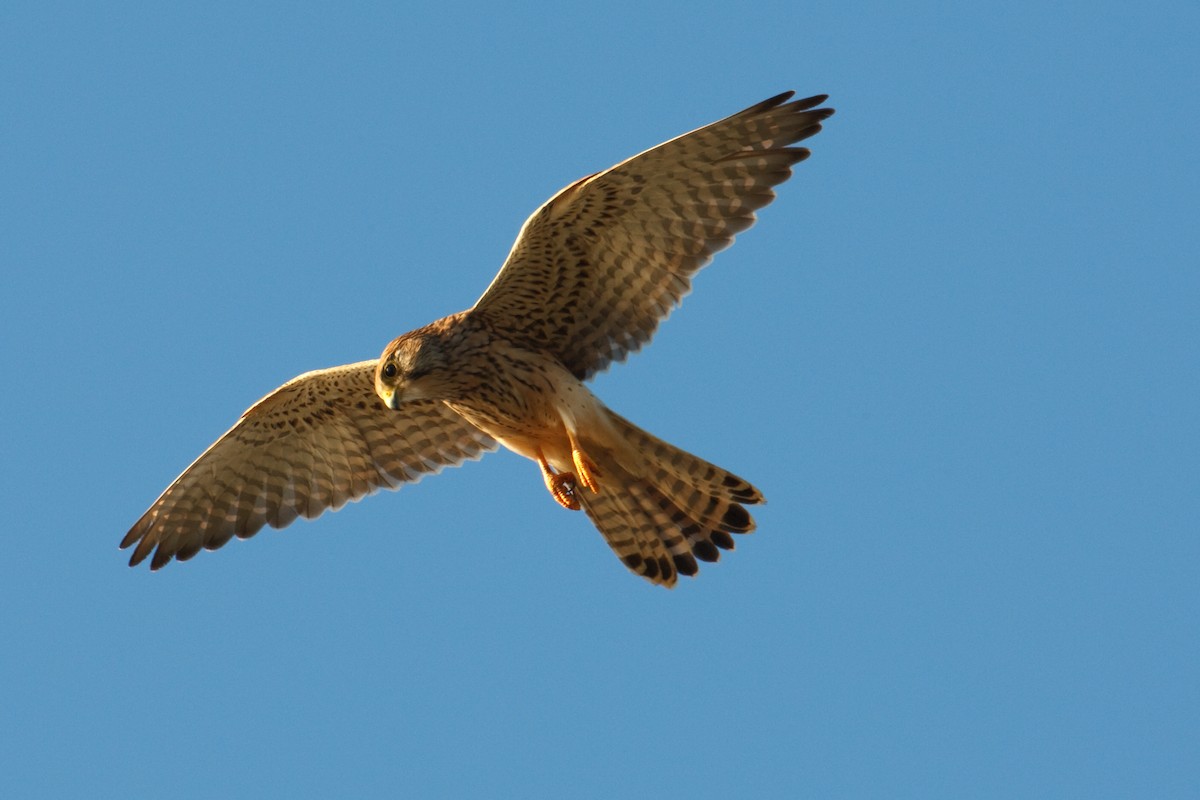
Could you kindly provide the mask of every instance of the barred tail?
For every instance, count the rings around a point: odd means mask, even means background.
[[[610,411],[612,428],[624,440],[621,447],[588,453],[596,461],[602,475],[600,492],[579,491],[581,505],[626,567],[656,584],[673,587],[679,574],[694,575],[698,572],[698,560],[716,562],[722,550],[734,549],[733,535],[754,531],[755,523],[744,506],[766,502],[760,492],[747,481],[659,439]]]

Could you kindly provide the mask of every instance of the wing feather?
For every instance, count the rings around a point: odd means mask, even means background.
[[[816,134],[833,109],[817,107],[827,99],[824,95],[789,102],[791,91],[660,145],[600,173],[578,180],[550,199],[525,222],[503,267],[473,309],[515,342],[531,349],[552,353],[581,381],[641,348],[691,287],[692,276],[755,221],[755,212],[775,199],[772,187],[790,178],[792,166],[808,156],[808,149],[788,146]]]
[[[283,528],[300,516],[311,519],[382,488],[391,489],[467,459],[476,459],[496,446],[495,441],[439,401],[417,401],[393,412],[382,405],[374,391],[375,360],[307,373],[292,380],[252,406],[228,432],[215,442],[164,491],[121,541],[121,548],[135,546],[129,564],[136,565],[152,554],[151,568],[156,570],[174,558],[185,561],[204,549],[217,549],[235,536],[248,539],[265,526]]]

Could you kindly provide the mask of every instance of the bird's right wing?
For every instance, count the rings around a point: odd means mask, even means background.
[[[168,487],[120,542],[123,549],[136,544],[129,565],[137,565],[153,552],[150,568],[157,569],[173,559],[187,560],[203,549],[217,549],[235,536],[247,539],[266,525],[281,529],[300,516],[311,519],[382,488],[390,489],[495,449],[497,442],[438,401],[417,401],[392,412],[381,403],[374,390],[375,360],[306,373],[293,379],[255,404]]]

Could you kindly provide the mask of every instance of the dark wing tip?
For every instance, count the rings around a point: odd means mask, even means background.
[[[139,546],[131,555],[128,562],[130,567],[136,567],[151,553],[149,548],[144,549]]]
[[[131,555],[128,562],[130,567],[136,567],[154,552],[157,542],[149,536],[144,520],[141,520],[129,531],[121,542],[119,549],[125,549],[135,544],[137,545]],[[171,557],[160,559],[163,548],[159,547],[151,563],[151,570],[157,569]]]
[[[822,131],[823,127],[819,122],[814,122],[797,132],[792,140],[794,142],[798,142],[816,135]]]
[[[792,104],[797,110],[802,111],[812,109],[828,100],[829,94],[820,94],[794,101]],[[831,114],[833,113],[832,108],[827,111]],[[788,93],[789,97],[795,93]]]
[[[789,111],[806,111],[814,108],[827,100],[829,96],[825,93],[787,103],[796,94],[792,89],[769,98],[739,112],[736,116],[744,116],[758,114],[777,108],[786,104]],[[821,110],[825,117],[833,113],[833,109]]]
[[[153,548],[146,540],[148,530],[147,517],[143,517],[130,529],[120,542],[119,549],[124,550],[136,544],[137,546],[129,557],[129,567],[135,567],[147,557]]]
[[[792,89],[767,99],[747,109],[743,113],[757,113],[777,107],[783,104],[796,94]]]
[[[119,549],[126,549],[131,546],[142,538],[141,526],[142,528],[141,520],[139,523],[135,524],[120,542]]]
[[[154,555],[151,561],[151,570],[155,571],[161,568],[171,561],[173,556],[171,553],[165,552],[161,546],[155,550]]]

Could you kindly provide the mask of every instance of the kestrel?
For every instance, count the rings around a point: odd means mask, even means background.
[[[583,509],[627,568],[656,584],[672,587],[680,574],[696,575],[699,560],[713,562],[755,525],[745,506],[765,502],[761,493],[744,479],[656,438],[606,407],[584,384],[586,380],[641,348],[690,288],[693,275],[747,228],[809,150],[790,146],[819,132],[833,110],[819,107],[826,95],[793,101],[789,91],[572,183],[536,210],[523,226],[500,272],[473,307],[403,335],[388,344],[379,359],[306,373],[285,384],[255,404],[169,486],[123,538],[121,548],[133,547],[131,567],[152,555],[151,570],[257,533],[265,524],[280,529],[300,516],[311,519],[382,488],[391,489],[503,445],[537,463],[549,492],[564,508]]]

